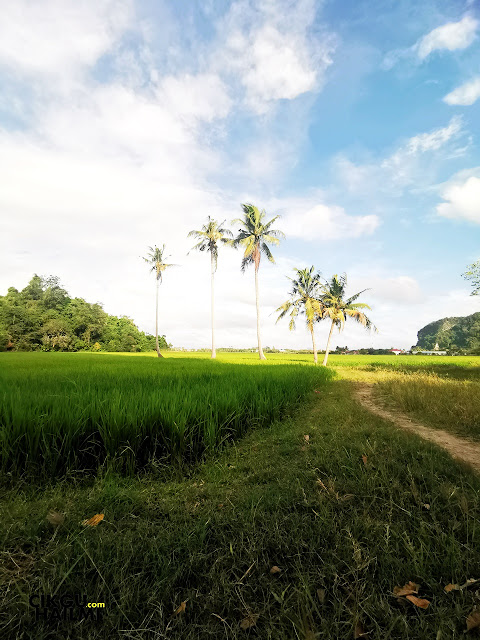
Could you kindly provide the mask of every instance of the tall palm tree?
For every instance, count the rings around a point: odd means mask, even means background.
[[[355,302],[367,289],[361,291],[349,298],[345,298],[345,294],[347,282],[347,276],[344,274],[340,276],[334,275],[322,288],[321,300],[323,308],[322,315],[323,319],[330,318],[332,322],[327,342],[326,350],[322,366],[326,366],[330,347],[330,343],[334,326],[337,326],[341,332],[348,317],[351,318],[362,325],[367,329],[377,330],[370,320],[361,310],[370,308],[368,304]]]
[[[289,330],[295,329],[295,323],[296,319],[299,314],[305,315],[307,327],[311,334],[312,340],[314,359],[314,363],[317,364],[317,350],[315,341],[314,328],[315,321],[322,317],[323,306],[320,300],[322,285],[319,272],[314,273],[314,265],[310,269],[301,269],[293,268],[297,278],[289,278],[293,284],[290,293],[290,298],[275,311],[280,313],[277,322],[289,312],[290,312]]]
[[[155,273],[156,277],[156,317],[155,334],[157,355],[160,359],[163,357],[160,351],[158,337],[158,304],[159,286],[162,281],[162,274],[167,268],[173,266],[172,264],[168,264],[164,261],[167,257],[165,254],[165,245],[163,245],[161,249],[156,246],[152,247],[148,247],[150,251],[144,259],[151,267],[150,271]]]
[[[255,281],[256,303],[257,325],[257,334],[259,358],[262,360],[266,359],[261,346],[259,304],[258,271],[260,264],[261,254],[264,254],[270,262],[274,263],[275,261],[269,248],[269,244],[277,246],[280,242],[280,238],[285,238],[283,232],[271,228],[273,224],[280,216],[276,216],[267,222],[265,210],[260,211],[257,207],[251,204],[241,204],[244,214],[243,218],[233,220],[232,224],[241,224],[237,237],[233,241],[233,247],[241,246],[244,250],[241,266],[242,272],[250,264],[254,263],[255,269]]]
[[[211,318],[212,346],[211,357],[216,358],[215,340],[214,305],[214,275],[217,269],[218,253],[218,243],[229,243],[233,235],[231,231],[223,227],[224,221],[220,224],[215,220],[208,216],[207,224],[203,225],[201,231],[193,230],[189,232],[188,237],[194,237],[200,241],[191,249],[210,252],[211,266]]]

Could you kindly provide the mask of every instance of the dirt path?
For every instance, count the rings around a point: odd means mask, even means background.
[[[442,447],[450,453],[450,455],[456,459],[467,463],[480,472],[480,444],[459,437],[440,429],[433,429],[411,419],[402,412],[384,408],[375,397],[373,391],[374,384],[362,383],[355,386],[355,395],[359,402],[366,408],[373,413],[383,418],[392,422],[398,427],[412,431],[423,438],[432,442]]]

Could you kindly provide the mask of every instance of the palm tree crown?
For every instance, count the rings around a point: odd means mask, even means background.
[[[271,244],[276,246],[280,243],[280,238],[285,238],[283,232],[271,228],[273,224],[280,216],[275,216],[270,221],[266,222],[266,214],[265,210],[260,210],[255,206],[251,204],[241,204],[245,216],[241,219],[234,219],[231,224],[241,224],[237,237],[232,241],[235,247],[241,246],[244,250],[241,266],[243,272],[247,265],[254,263],[257,271],[259,267],[262,252],[270,262],[274,263],[275,261],[268,245]]]
[[[157,281],[162,282],[162,275],[165,270],[169,267],[173,266],[172,264],[168,264],[164,262],[167,256],[165,256],[165,245],[163,245],[162,248],[156,246],[152,247],[148,247],[150,251],[149,252],[146,257],[142,258],[151,266],[150,272],[155,272]]]
[[[320,272],[315,273],[314,266],[309,269],[294,269],[297,278],[290,278],[292,285],[289,299],[275,311],[280,312],[277,322],[289,312],[290,312],[289,330],[294,330],[296,318],[300,314],[305,315],[307,327],[311,333],[314,359],[314,363],[317,364],[317,352],[314,333],[314,322],[318,319],[322,317],[323,306],[321,300],[321,288],[322,286]]]
[[[330,342],[334,326],[338,326],[339,332],[343,329],[347,318],[351,318],[362,325],[367,329],[377,330],[370,320],[361,309],[370,309],[370,305],[355,302],[367,289],[363,290],[346,299],[346,290],[347,280],[346,273],[340,276],[334,275],[322,288],[322,292],[321,301],[323,306],[322,319],[330,318],[332,322],[326,348],[323,365],[326,366],[329,352]]]
[[[320,300],[321,294],[321,277],[319,272],[315,273],[313,265],[310,269],[294,269],[297,278],[289,278],[292,284],[289,299],[275,311],[280,312],[277,322],[282,318],[290,311],[290,316],[289,329],[294,330],[296,318],[300,314],[305,315],[308,329],[311,330],[316,319],[321,318],[323,306]]]
[[[218,242],[226,244],[232,241],[228,239],[233,237],[232,231],[222,226],[225,222],[219,223],[208,215],[208,220],[206,224],[202,226],[201,230],[193,230],[188,233],[188,237],[193,237],[200,241],[192,248],[192,250],[209,251],[211,254],[216,271],[218,258]]]
[[[363,325],[367,329],[377,330],[370,320],[360,309],[372,309],[368,304],[355,302],[366,289],[359,292],[349,298],[345,299],[347,280],[346,274],[342,274],[341,276],[335,275],[322,287],[322,300],[323,310],[322,317],[331,319],[334,325],[338,327],[341,332],[348,317]]]

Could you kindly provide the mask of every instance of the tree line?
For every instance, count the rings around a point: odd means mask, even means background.
[[[43,278],[35,274],[26,287],[20,291],[13,287],[9,288],[6,296],[0,296],[0,351],[10,350],[25,351],[37,350],[50,351],[81,351],[140,352],[155,350],[155,336],[144,333],[137,328],[132,319],[124,316],[120,317],[107,314],[100,304],[91,304],[80,298],[71,298],[68,293],[60,284],[59,278],[52,276]],[[156,339],[162,348],[169,348],[164,335]]]
[[[249,265],[254,265],[257,340],[259,359],[265,360],[261,339],[260,321],[259,271],[262,255],[271,262],[275,262],[270,246],[277,246],[285,236],[282,231],[272,228],[279,216],[267,220],[267,213],[252,204],[241,204],[243,216],[231,222],[239,227],[236,235],[223,226],[225,222],[220,223],[209,216],[206,223],[200,230],[191,230],[188,235],[199,240],[192,249],[210,253],[211,267],[211,357],[216,358],[215,331],[214,277],[217,269],[219,247],[223,244],[243,251],[240,267],[243,273]],[[327,364],[331,340],[334,328],[343,329],[347,318],[357,322],[367,329],[377,330],[363,310],[370,309],[369,305],[357,301],[365,290],[359,292],[350,297],[346,295],[347,279],[346,275],[335,275],[325,282],[320,274],[313,266],[308,269],[294,269],[295,278],[289,278],[291,283],[290,298],[277,309],[278,321],[289,313],[290,317],[289,329],[294,330],[298,315],[304,316],[311,336],[315,365],[318,360],[315,336],[315,325],[324,320],[330,320],[330,329],[323,361],[323,365]],[[149,252],[144,259],[149,265],[156,278],[156,335],[158,335],[158,322],[159,288],[165,271],[173,265],[166,262],[165,245],[161,247],[149,247]],[[158,342],[156,348],[158,357],[162,357]]]

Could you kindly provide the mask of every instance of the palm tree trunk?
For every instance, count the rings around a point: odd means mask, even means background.
[[[157,279],[156,288],[156,322],[155,331],[156,347],[157,355],[159,358],[163,358],[162,354],[160,352],[158,336],[158,305],[159,283]]]
[[[214,281],[215,265],[213,253],[211,253],[211,320],[212,342],[212,346],[211,357],[212,359],[216,358],[215,339],[215,333],[214,328],[215,324],[214,319]]]
[[[314,364],[316,365],[318,361],[317,350],[315,340],[314,330],[313,323],[312,324],[310,328],[312,339],[313,350],[314,360]]]
[[[257,329],[258,351],[260,360],[265,360],[266,358],[263,352],[261,344],[260,331],[259,303],[259,299],[258,276],[258,268],[255,264],[255,280],[256,302],[257,325]]]
[[[330,347],[330,343],[333,331],[334,326],[334,322],[332,319],[332,324],[330,330],[327,342],[326,350],[322,365],[325,366],[327,365],[328,356]]]

